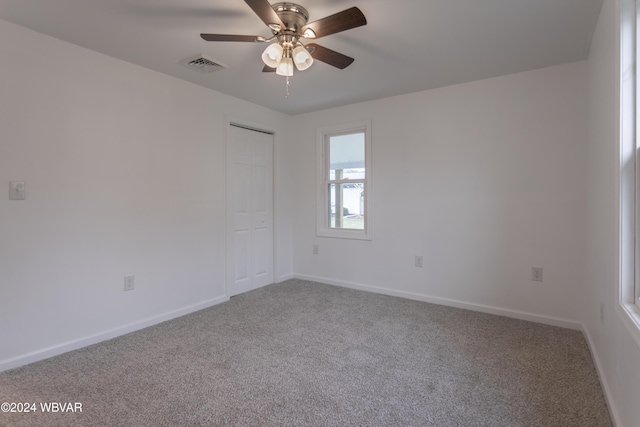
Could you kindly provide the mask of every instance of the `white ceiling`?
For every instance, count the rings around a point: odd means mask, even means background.
[[[318,39],[316,43],[355,58],[355,62],[343,71],[318,61],[310,68],[291,77],[291,97],[285,98],[285,78],[271,73],[262,73],[261,53],[267,45],[261,43],[207,42],[200,38],[199,33],[214,33],[270,36],[270,31],[243,0],[0,0],[0,18],[84,47],[240,98],[290,114],[298,114],[368,100],[424,90],[586,59],[602,0],[300,0],[296,2],[308,10],[311,22],[353,6],[359,7],[367,18],[368,25]],[[201,53],[228,65],[228,69],[205,74],[183,67],[179,61]]]

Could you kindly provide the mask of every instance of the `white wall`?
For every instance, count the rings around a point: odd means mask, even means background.
[[[227,116],[255,122],[277,131],[276,148],[281,145],[285,115],[33,32],[0,20],[0,271],[0,370],[134,329],[172,316],[226,300],[224,278],[224,174],[225,166],[224,143]],[[277,256],[276,277],[291,276],[292,262],[287,195],[276,182]],[[7,200],[10,180],[26,181],[27,198],[24,202]],[[123,292],[123,275],[135,274],[135,292]]]
[[[586,61],[312,113],[296,118],[295,171],[294,267],[297,276],[392,294],[464,306],[578,328],[580,297],[584,274],[586,95]],[[372,241],[317,238],[315,232],[315,128],[363,119],[372,119]],[[544,283],[531,282],[531,267],[544,268]],[[424,256],[424,268],[414,268],[414,255]],[[312,255],[312,244],[319,244],[320,255]]]
[[[592,43],[588,64],[589,110],[589,128],[587,174],[588,195],[587,200],[586,300],[582,314],[601,373],[618,426],[636,426],[640,417],[640,368],[640,349],[623,325],[616,309],[617,302],[616,291],[619,281],[619,204],[618,185],[619,143],[618,139],[619,117],[616,113],[618,106],[618,46],[619,23],[618,8],[620,1],[605,0]],[[604,324],[600,323],[599,308],[601,301],[605,308]]]

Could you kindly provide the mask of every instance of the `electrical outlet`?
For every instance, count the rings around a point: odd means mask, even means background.
[[[315,255],[319,254],[319,245],[315,244],[313,246],[313,254]]]
[[[532,281],[543,282],[543,269],[539,267],[533,267],[532,270]]]
[[[415,255],[414,263],[416,268],[417,267],[422,268],[423,266],[423,257],[418,255]]]
[[[604,303],[602,302],[600,302],[600,321],[603,326],[605,322],[604,319]]]
[[[135,289],[135,276],[133,275],[129,275],[124,277],[124,291],[130,291]]]

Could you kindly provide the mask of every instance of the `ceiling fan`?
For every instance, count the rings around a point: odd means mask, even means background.
[[[282,2],[271,5],[267,0],[244,0],[249,6],[272,31],[272,36],[268,38],[260,36],[216,34],[200,34],[205,41],[272,42],[261,55],[265,65],[263,72],[275,72],[279,75],[289,77],[293,75],[294,65],[300,72],[310,67],[315,59],[341,69],[347,68],[355,59],[314,43],[310,43],[305,46],[301,43],[301,39],[315,39],[361,26],[366,24],[366,18],[358,8],[354,7],[316,21],[308,23],[309,16],[307,10],[301,6],[290,2]]]

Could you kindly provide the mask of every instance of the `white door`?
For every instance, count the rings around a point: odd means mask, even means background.
[[[227,294],[231,296],[273,283],[273,185],[272,181],[273,169],[273,135],[229,125],[227,137],[227,182],[226,186],[227,224],[226,272],[227,282]]]

